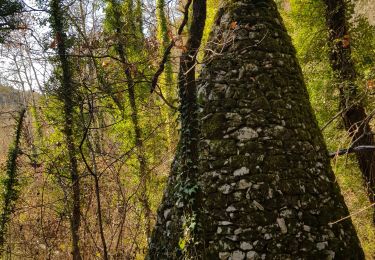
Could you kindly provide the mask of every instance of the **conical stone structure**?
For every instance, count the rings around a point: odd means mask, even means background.
[[[149,259],[185,259],[184,250],[194,259],[364,259],[364,255],[350,218],[334,223],[349,214],[331,168],[325,144],[315,119],[294,49],[274,2],[269,0],[226,1],[220,10],[208,44],[203,68],[198,87],[198,97],[200,108],[200,155],[199,176],[189,176],[197,182],[198,192],[193,194],[194,204],[194,234],[187,233],[184,205],[178,204],[178,193],[175,189],[182,180],[178,177],[178,162],[170,179],[163,203],[159,211],[157,224],[151,241]],[[186,250],[183,242],[187,235],[193,240],[193,248]]]

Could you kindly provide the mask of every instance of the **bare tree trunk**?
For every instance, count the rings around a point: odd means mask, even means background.
[[[142,138],[142,132],[139,123],[139,119],[138,110],[136,102],[135,89],[135,82],[129,66],[129,61],[126,54],[126,47],[123,41],[123,38],[125,34],[122,21],[121,20],[122,15],[119,11],[120,7],[119,3],[111,2],[114,7],[114,16],[115,22],[114,26],[116,31],[117,42],[116,46],[116,50],[122,64],[123,70],[126,78],[128,90],[128,95],[131,111],[131,118],[135,135],[135,144],[137,147],[137,157],[139,164],[141,186],[142,192],[141,191],[140,201],[143,207],[146,224],[146,234],[149,238],[151,231],[151,218],[152,214],[149,201],[147,188],[149,180],[149,172],[147,160],[145,153],[145,149]],[[130,21],[133,34],[138,35],[136,30],[142,25],[138,15],[136,18],[132,17],[129,19],[136,19],[136,21]],[[126,2],[129,6],[129,8],[132,8],[130,2]],[[139,5],[137,9],[141,8]]]
[[[69,160],[70,175],[72,184],[72,212],[70,217],[72,240],[72,254],[74,260],[81,260],[79,244],[80,210],[80,188],[76,152],[76,146],[74,142],[74,137],[73,128],[74,102],[73,97],[75,93],[74,84],[73,84],[71,67],[68,60],[67,47],[67,38],[63,22],[64,21],[64,17],[62,9],[62,4],[60,0],[51,0],[51,17],[50,19],[52,28],[55,34],[55,39],[57,43],[57,50],[62,69],[61,88],[59,95],[63,103],[64,119],[64,131]]]
[[[152,215],[149,200],[147,188],[148,188],[148,183],[150,178],[149,174],[149,170],[147,165],[147,161],[145,153],[145,149],[142,138],[142,134],[140,126],[139,127],[138,112],[136,101],[134,87],[134,82],[130,73],[129,68],[125,68],[125,72],[127,80],[128,88],[128,95],[132,112],[131,116],[134,130],[135,134],[135,143],[137,147],[137,155],[139,163],[140,169],[141,183],[142,191],[140,200],[143,206],[145,212],[146,230],[146,234],[149,238],[151,231],[151,223],[150,223]],[[123,62],[125,61],[121,55],[120,56]]]
[[[97,205],[98,223],[100,234],[102,244],[103,248],[103,258],[104,260],[108,260],[109,259],[108,255],[108,251],[104,233],[102,215],[102,208],[101,204],[100,193],[99,178],[96,174],[94,177],[95,185],[95,189],[96,199]]]
[[[98,172],[98,168],[96,158],[95,149],[94,147],[96,143],[101,141],[100,138],[94,138],[91,133],[90,129],[95,122],[95,116],[94,111],[98,111],[99,114],[99,108],[95,104],[95,98],[89,95],[87,100],[89,109],[89,119],[84,131],[84,135],[79,147],[82,159],[86,166],[86,168],[93,178],[94,180],[95,197],[97,206],[97,213],[98,225],[103,252],[103,260],[109,260],[107,245],[104,233],[104,227],[102,213],[102,206],[100,194],[100,173]],[[86,143],[91,157],[91,163],[86,158],[83,148],[84,143]],[[93,76],[94,68],[94,64],[91,63],[88,69],[90,73],[88,74]],[[81,110],[81,118],[82,122],[85,122],[85,118],[82,105]],[[95,124],[93,128],[100,130],[100,124]]]
[[[166,0],[156,0],[156,13],[158,25],[158,37],[161,44],[160,50],[160,54],[163,55],[168,47],[170,41],[169,37],[168,28],[168,20],[166,10]],[[173,104],[173,99],[176,98],[176,94],[175,81],[173,75],[173,66],[171,58],[169,57],[165,64],[165,68],[160,81],[161,84],[160,89],[161,93],[169,103]],[[165,128],[167,143],[168,153],[172,152],[172,143],[173,123],[172,125],[173,118],[173,114],[170,109],[170,107],[163,105],[161,115],[166,123]]]
[[[326,21],[329,33],[328,38],[330,49],[330,60],[332,69],[335,77],[339,84],[340,98],[340,109],[343,111],[342,116],[345,127],[352,139],[352,147],[366,145],[371,146],[375,145],[373,134],[370,127],[369,122],[371,120],[366,113],[361,98],[358,94],[358,87],[356,86],[357,74],[351,55],[351,48],[346,15],[346,2],[343,0],[324,0],[326,7]],[[356,152],[357,161],[363,177],[365,186],[367,190],[369,199],[371,203],[375,202],[375,152],[371,150],[361,151]],[[372,219],[375,224],[375,211]]]

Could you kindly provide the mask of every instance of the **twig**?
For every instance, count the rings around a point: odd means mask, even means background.
[[[178,108],[169,102],[164,96],[160,87],[157,84],[159,91],[159,92],[154,89],[155,93],[162,99],[167,106],[176,111],[178,110]]]
[[[347,149],[341,149],[334,152],[330,152],[329,154],[330,158],[334,158],[334,157],[346,154],[357,152],[369,151],[373,151],[375,150],[375,146],[365,145],[361,145],[363,146],[351,147]]]
[[[362,212],[374,206],[375,206],[375,203],[372,203],[372,204],[356,212],[353,212],[355,213],[349,215],[334,222],[329,223],[329,225],[333,225],[338,223],[342,221],[352,217],[353,216],[357,215]]]
[[[172,49],[175,45],[176,41],[179,37],[172,39],[169,45],[166,49],[164,53],[163,58],[160,64],[158,69],[154,75],[153,77],[150,91],[153,93],[157,85],[158,80],[160,76],[163,72],[165,67],[166,62],[167,62]],[[192,0],[188,0],[184,8],[184,13],[183,20],[178,30],[178,36],[182,36],[181,35],[188,21],[189,13],[189,9],[192,2]]]

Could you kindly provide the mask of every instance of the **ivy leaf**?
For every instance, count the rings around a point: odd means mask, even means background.
[[[186,245],[186,243],[185,239],[181,238],[180,238],[179,242],[179,246],[181,250],[185,250],[184,249]]]

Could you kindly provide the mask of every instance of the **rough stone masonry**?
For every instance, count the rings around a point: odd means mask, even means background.
[[[201,137],[199,175],[194,177],[200,190],[194,196],[196,203],[195,253],[194,259],[229,259],[233,260],[252,259],[365,259],[351,219],[331,224],[349,214],[331,168],[325,144],[315,119],[294,49],[274,2],[270,0],[227,1],[220,10],[208,44],[198,88],[198,96]],[[183,206],[177,203],[176,183],[180,181],[178,177],[178,166],[175,165],[159,212],[156,226],[150,245],[149,259],[186,259],[179,243],[184,234],[181,220],[184,216]]]

